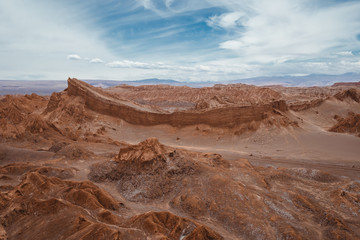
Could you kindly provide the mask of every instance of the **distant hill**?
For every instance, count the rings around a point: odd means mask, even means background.
[[[227,83],[241,83],[255,85],[275,85],[308,87],[309,86],[329,86],[335,83],[342,82],[355,82],[360,81],[360,73],[345,73],[347,74],[337,75],[315,74],[304,76],[295,76],[263,77],[259,77],[235,80],[226,82]]]
[[[90,84],[95,86],[98,85],[101,87],[109,87],[124,84],[135,86],[146,85],[156,85],[163,84],[177,86],[182,86],[186,85],[186,83],[173,80],[169,79],[162,79],[153,78],[149,79],[139,80],[129,81],[125,81],[105,80],[82,80]]]
[[[130,81],[108,80],[88,80],[80,79],[94,86],[99,87],[104,87],[102,88],[110,87],[123,84],[134,86],[149,85],[159,85],[161,84],[175,86],[183,86],[196,87],[194,88],[201,87],[212,86],[215,84],[222,83],[220,82],[209,82],[211,81],[203,82],[183,82],[170,79],[163,79],[151,78],[153,79],[136,80]]]
[[[170,79],[161,79],[153,78],[149,79],[128,81],[106,80],[92,80],[80,79],[94,86],[105,88],[123,84],[135,86],[144,85],[154,85],[163,84],[175,86],[187,86],[196,88],[201,87],[209,87],[218,84],[234,84],[239,83],[262,86],[269,85],[298,86],[302,87],[313,86],[349,86],[350,83],[359,86],[360,82],[360,73],[347,73],[340,75],[319,75],[295,76],[261,77],[249,78],[225,81],[189,82],[182,82]],[[58,92],[64,90],[67,86],[66,80],[61,81],[59,80],[41,80],[37,81],[19,80],[0,80],[0,95],[13,94],[28,94],[35,93],[41,95],[49,95],[53,92]]]
[[[67,81],[63,80],[64,81],[56,80],[43,80],[39,81],[19,80],[0,80],[0,95],[13,94],[28,94],[35,93],[39,95],[49,95],[54,92],[58,92],[63,91],[66,87],[67,89]]]

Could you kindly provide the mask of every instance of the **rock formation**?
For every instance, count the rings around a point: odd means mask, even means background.
[[[274,108],[285,112],[287,109],[286,103],[282,101],[276,101],[266,104],[259,104],[248,106],[232,106],[200,111],[188,111],[168,113],[137,105],[131,102],[116,99],[109,95],[102,92],[101,90],[97,89],[86,83],[78,80],[69,78],[68,81],[68,94],[76,96],[81,96],[85,101],[87,107],[97,112],[121,118],[129,123],[143,125],[154,125],[167,124],[172,126],[181,127],[190,125],[203,124],[215,127],[233,127],[241,125],[243,123],[248,123],[252,121],[260,121],[267,117],[263,113],[272,112]]]
[[[119,190],[128,200],[138,201],[148,199],[158,199],[163,197],[172,191],[178,186],[178,182],[186,176],[192,175],[198,170],[197,163],[184,158],[183,154],[176,150],[162,145],[154,138],[150,138],[136,145],[127,147],[121,149],[115,161],[110,161],[103,163],[93,165],[89,177],[93,181],[98,182],[109,181],[116,182]]]
[[[294,169],[270,169],[254,168],[245,158],[229,163],[219,155],[194,153],[161,145],[156,139],[150,138],[138,144],[121,149],[115,160],[93,165],[89,178],[98,182],[115,182],[118,187],[118,191],[127,199],[134,202],[163,201],[169,201],[172,208],[195,219],[211,219],[217,225],[221,225],[228,231],[241,238],[248,239],[268,239],[287,238],[291,239],[316,238],[331,238],[331,236],[345,236],[350,239],[354,239],[360,236],[360,232],[354,228],[354,222],[358,217],[357,213],[360,209],[357,203],[359,196],[356,192],[360,185],[357,183],[344,181],[337,177],[322,171],[298,168]],[[339,206],[339,202],[346,203],[351,208],[354,215]],[[325,206],[319,204],[319,197],[327,201]],[[313,193],[314,189],[321,189],[321,194]],[[341,189],[348,189],[341,195]],[[306,224],[298,224],[304,220]]]
[[[339,100],[344,101],[345,99],[349,99],[359,103],[360,101],[360,92],[357,90],[353,88],[347,90],[345,90],[338,93],[334,95],[335,98]]]
[[[294,111],[302,111],[319,106],[326,100],[323,99],[317,99],[313,100],[304,102],[295,103],[290,105],[289,108]]]
[[[43,119],[39,118],[37,111],[41,109],[46,106],[47,102],[45,98],[35,94],[30,95],[20,96],[14,96],[8,95],[0,101],[0,136],[4,138],[12,138],[23,137],[26,131],[31,131],[36,132],[43,131],[50,128],[50,127]]]
[[[27,173],[20,184],[6,194],[0,193],[0,208],[1,224],[0,235],[5,239],[112,239],[147,239],[151,238],[176,239],[223,239],[220,235],[208,228],[191,220],[179,217],[167,212],[151,212],[128,218],[124,218],[119,216],[123,203],[118,202],[107,193],[88,181],[84,182],[65,181],[55,177],[47,177],[42,174],[48,171],[42,170],[40,171]]]
[[[331,127],[329,131],[333,132],[346,133],[350,133],[355,134],[360,137],[360,114],[356,114],[352,112],[349,112],[347,117],[343,118],[337,116],[336,118],[338,122],[332,127]]]

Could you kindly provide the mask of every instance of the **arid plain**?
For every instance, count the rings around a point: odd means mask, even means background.
[[[325,87],[293,87],[271,86],[262,87],[240,84],[218,85],[200,88],[164,85],[135,86],[121,85],[102,89],[69,77],[67,88],[50,96],[28,95],[0,95],[0,239],[360,239],[360,83],[340,83]]]

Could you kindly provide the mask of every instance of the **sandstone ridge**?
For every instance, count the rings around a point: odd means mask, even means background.
[[[257,104],[245,106],[226,106],[209,110],[197,111],[195,109],[186,111],[168,112],[144,106],[128,101],[118,99],[103,91],[77,79],[68,78],[68,94],[82,97],[85,101],[86,106],[92,110],[100,113],[120,118],[127,122],[138,125],[143,125],[147,126],[165,124],[177,127],[181,127],[199,124],[205,124],[214,127],[235,127],[242,124],[254,121],[260,121],[268,117],[268,113],[272,113],[274,110],[287,111],[287,106],[285,102],[281,100],[263,104]]]

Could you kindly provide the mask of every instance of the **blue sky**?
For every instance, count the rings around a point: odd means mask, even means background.
[[[310,74],[342,74],[348,72],[360,72],[360,1],[312,0],[130,0],[88,0],[84,1],[66,0],[59,1],[51,0],[0,0],[0,79],[62,80],[70,76],[82,79],[95,79],[132,80],[148,78],[173,79],[183,81],[218,81],[261,76],[298,76]]]

